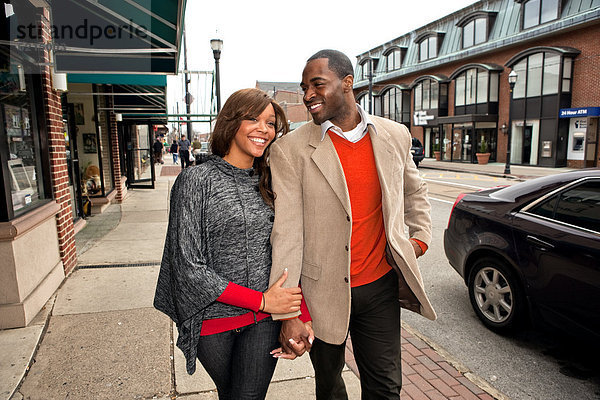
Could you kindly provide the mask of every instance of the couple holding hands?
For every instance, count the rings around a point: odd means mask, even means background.
[[[303,100],[315,123],[307,123],[289,134],[287,120],[282,108],[259,89],[243,89],[231,95],[218,116],[210,142],[213,156],[199,166],[182,171],[172,188],[168,231],[155,296],[154,306],[175,321],[179,331],[177,345],[186,356],[188,373],[194,373],[197,357],[216,384],[220,399],[264,399],[278,358],[292,359],[308,351],[315,371],[317,399],[348,399],[341,373],[345,362],[345,343],[349,332],[360,376],[362,399],[399,399],[402,380],[400,350],[400,310],[401,306],[435,320],[435,313],[426,295],[417,262],[431,241],[431,218],[426,186],[420,177],[410,152],[411,136],[405,125],[367,114],[354,100],[352,65],[347,56],[336,50],[321,50],[307,60],[302,75]]]

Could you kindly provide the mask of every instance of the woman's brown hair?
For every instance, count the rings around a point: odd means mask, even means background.
[[[279,137],[287,133],[289,128],[284,110],[262,90],[250,88],[238,90],[230,96],[219,113],[210,140],[211,150],[213,154],[223,157],[228,154],[232,141],[240,127],[243,120],[255,118],[261,114],[269,104],[273,106],[276,118],[275,135],[274,141]],[[275,197],[271,185],[271,173],[268,161],[270,143],[261,157],[254,158],[254,169],[259,175],[259,190],[266,204],[273,207]]]

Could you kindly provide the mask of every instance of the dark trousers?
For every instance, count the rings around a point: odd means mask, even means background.
[[[180,153],[181,165],[182,169],[189,167],[191,164],[189,157],[190,155],[189,150],[180,150],[179,155]]]
[[[216,385],[220,400],[249,400],[264,399],[276,365],[277,359],[272,357],[270,351],[280,346],[278,339],[281,323],[268,318],[259,322],[239,329],[201,337],[198,346],[198,358]]]
[[[360,375],[362,399],[399,399],[402,384],[401,359],[400,306],[398,300],[397,274],[392,270],[383,277],[372,283],[351,289],[352,298],[349,330],[355,359]],[[345,343],[338,345],[328,344],[316,338],[309,354],[315,370],[317,400],[329,400],[348,399],[341,373],[345,363]]]

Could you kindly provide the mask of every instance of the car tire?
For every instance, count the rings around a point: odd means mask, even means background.
[[[493,331],[503,334],[510,333],[521,327],[526,312],[525,299],[520,285],[514,274],[502,259],[491,257],[482,257],[475,262],[469,275],[468,284],[468,291],[471,304],[476,314],[486,327]]]

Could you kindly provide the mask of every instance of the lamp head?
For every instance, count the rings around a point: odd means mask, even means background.
[[[223,46],[223,40],[221,39],[212,39],[210,42],[211,48],[213,51],[214,52],[219,52],[222,50]]]
[[[516,71],[512,70],[508,76],[508,81],[510,85],[512,85],[516,84],[518,77],[518,75]]]

